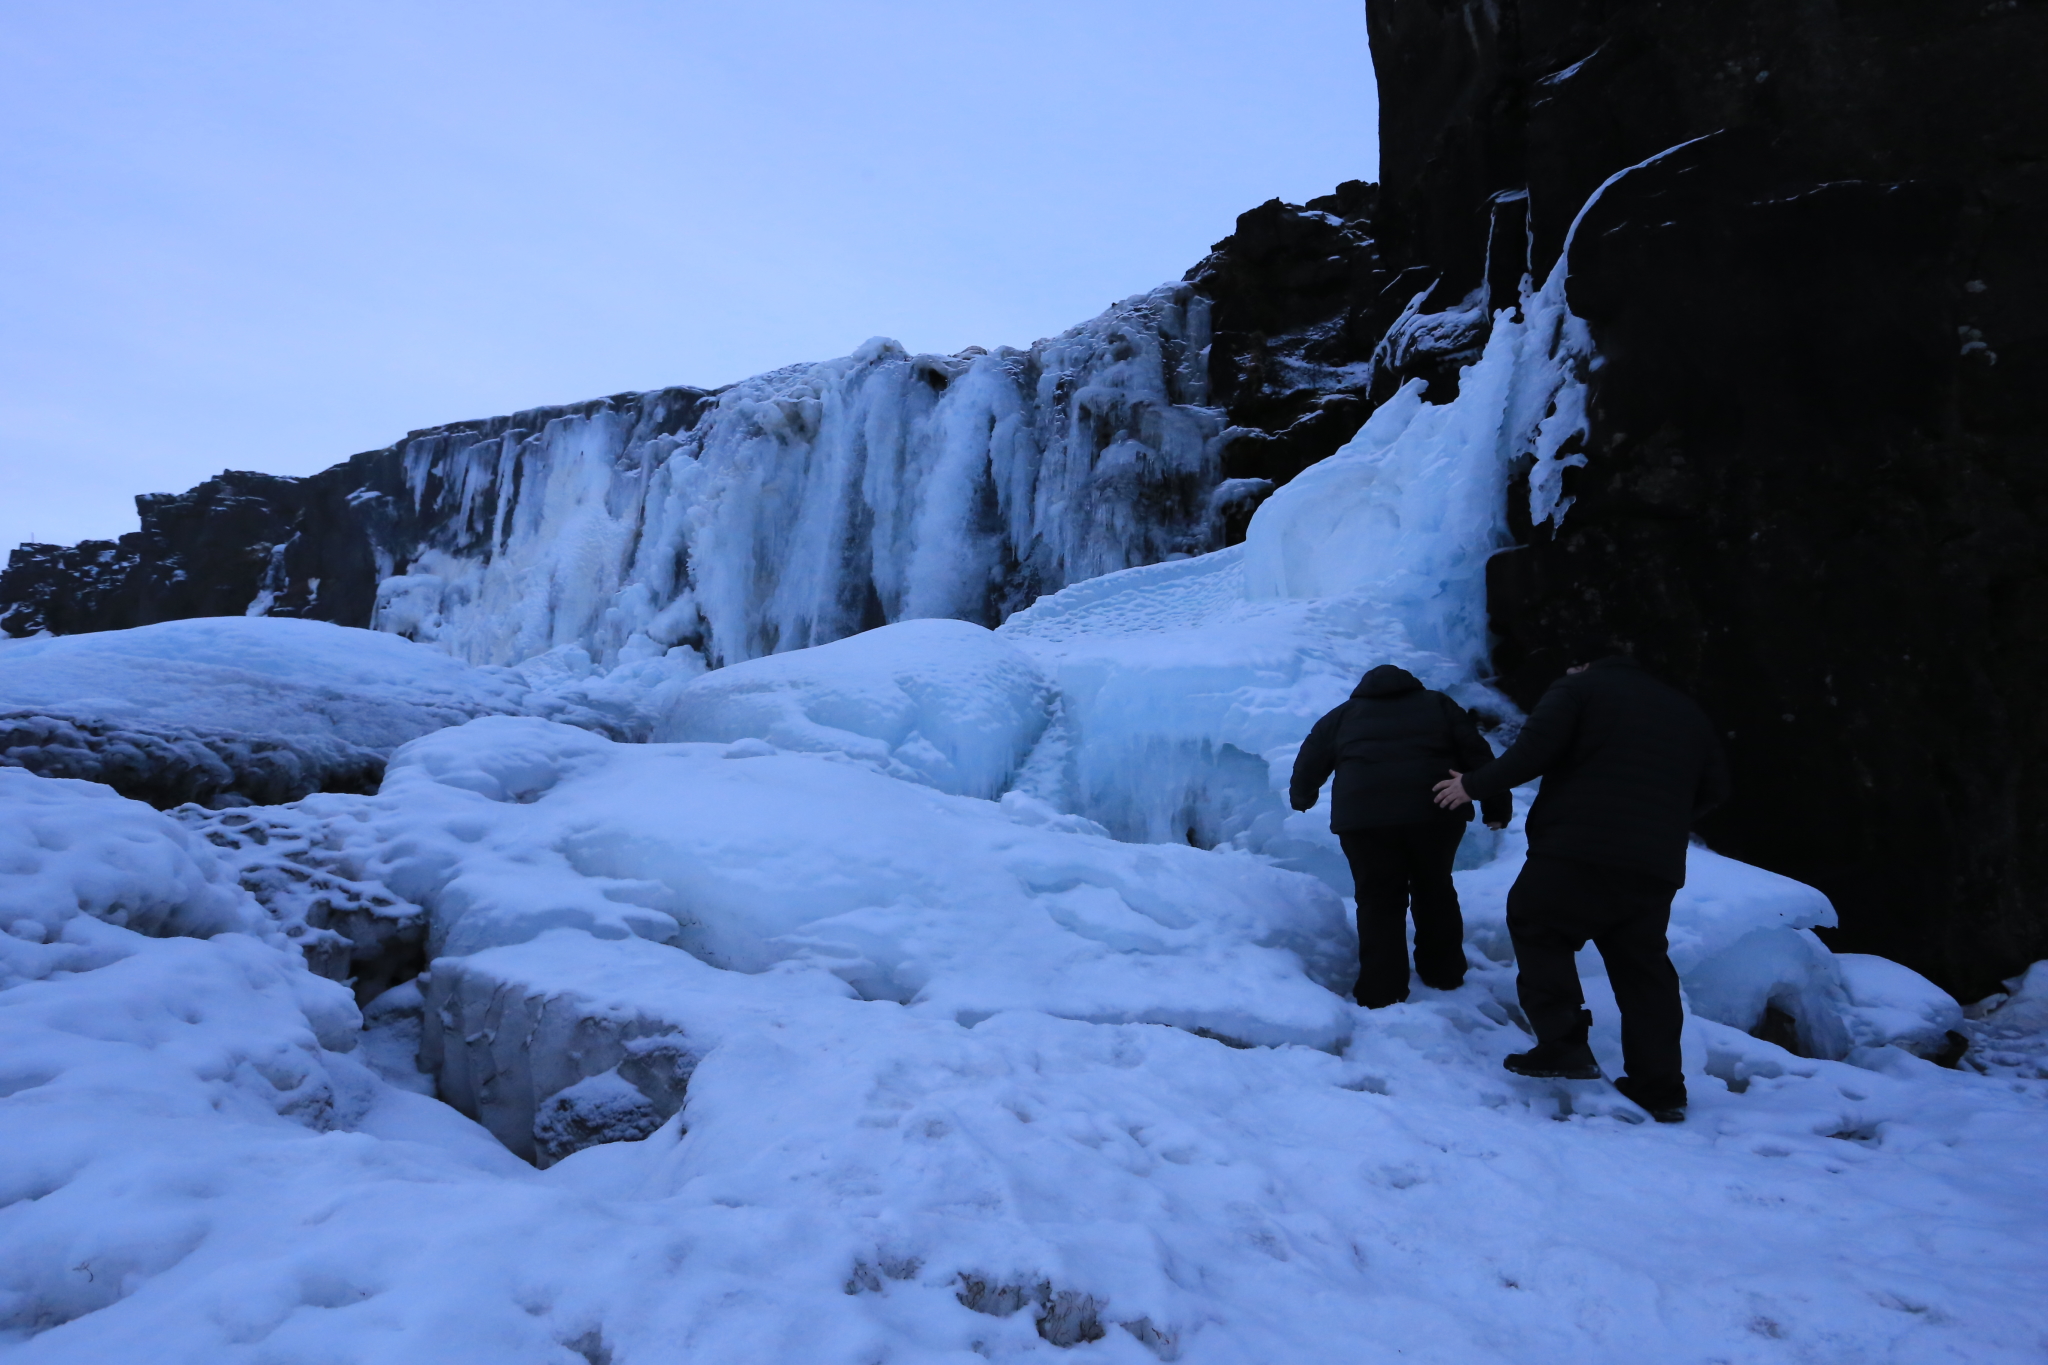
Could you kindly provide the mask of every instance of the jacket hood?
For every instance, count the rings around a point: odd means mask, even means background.
[[[1422,689],[1422,683],[1406,670],[1392,664],[1383,664],[1368,671],[1353,692],[1353,698],[1383,698],[1401,695]]]

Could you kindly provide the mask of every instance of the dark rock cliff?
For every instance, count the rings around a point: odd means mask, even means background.
[[[1970,999],[2048,950],[2048,718],[2039,702],[2048,636],[2048,81],[2048,5],[2007,3],[1852,5],[1697,0],[1657,3],[1378,0],[1368,9],[1384,119],[1382,203],[1373,227],[1384,259],[1441,275],[1432,308],[1485,289],[1496,307],[1511,302],[1521,240],[1538,278],[1557,257],[1579,206],[1614,173],[1680,147],[1613,183],[1586,217],[1573,246],[1567,295],[1598,346],[1586,466],[1568,475],[1569,513],[1492,563],[1490,602],[1506,690],[1530,703],[1564,663],[1559,645],[1589,628],[1615,632],[1700,698],[1728,734],[1739,794],[1706,830],[1716,848],[1820,886],[1842,911],[1834,945],[1904,960]]]

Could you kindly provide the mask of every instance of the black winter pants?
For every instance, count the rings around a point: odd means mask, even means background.
[[[1668,956],[1666,934],[1675,887],[1666,881],[1632,870],[1533,855],[1527,861],[1507,897],[1507,923],[1518,963],[1518,997],[1540,1043],[1583,1037],[1589,1020],[1574,955],[1590,939],[1602,955],[1621,1015],[1626,1076],[1646,1093],[1682,1105],[1685,1099],[1680,1050],[1683,1013],[1678,976]]]
[[[1449,819],[1432,819],[1421,823],[1340,833],[1339,837],[1355,882],[1361,972],[1354,993],[1359,1004],[1376,1008],[1407,1000],[1409,989],[1409,967],[1406,927],[1412,901],[1415,929],[1415,968],[1426,985],[1450,990],[1462,983],[1466,967],[1461,913],[1451,873],[1465,822]]]

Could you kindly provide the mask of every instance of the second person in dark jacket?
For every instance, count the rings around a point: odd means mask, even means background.
[[[1462,984],[1465,970],[1462,917],[1452,877],[1453,861],[1472,811],[1445,812],[1433,800],[1433,786],[1454,770],[1469,771],[1494,757],[1469,714],[1446,694],[1425,689],[1414,675],[1392,664],[1367,671],[1349,700],[1319,719],[1299,749],[1290,784],[1291,805],[1299,812],[1311,808],[1334,771],[1331,828],[1338,835],[1355,881],[1361,971],[1354,992],[1358,1003],[1374,1009],[1406,1000],[1410,986],[1406,928],[1412,902],[1415,931],[1415,970],[1426,986],[1449,990]],[[1511,812],[1511,797],[1505,791],[1484,803],[1484,819],[1491,828],[1505,827]]]
[[[1519,1000],[1538,1040],[1535,1049],[1506,1058],[1507,1069],[1529,1076],[1593,1079],[1601,1074],[1587,1041],[1590,1025],[1574,955],[1590,939],[1601,952],[1620,1012],[1625,1072],[1615,1086],[1661,1121],[1682,1121],[1687,1099],[1680,1055],[1684,1013],[1678,976],[1668,956],[1667,931],[1673,897],[1685,880],[1688,839],[1695,820],[1727,797],[1728,775],[1717,735],[1707,716],[1689,697],[1648,673],[1629,656],[1588,646],[1581,653],[1596,660],[1573,668],[1545,692],[1512,747],[1495,761],[1443,782],[1438,802],[1452,808],[1540,777],[1544,783],[1527,817],[1528,858],[1507,898],[1507,923],[1517,958]]]

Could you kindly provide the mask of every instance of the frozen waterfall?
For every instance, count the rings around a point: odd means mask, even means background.
[[[421,549],[384,567],[374,624],[479,663],[511,663],[569,645],[608,665],[688,646],[716,665],[826,642],[890,621],[945,616],[993,625],[1043,593],[1115,570],[1212,549],[1219,542],[1218,483],[1225,422],[1205,401],[1209,303],[1187,285],[1170,285],[1120,303],[1094,320],[1026,349],[911,356],[893,341],[873,339],[847,358],[772,371],[711,395],[679,389],[552,419],[536,430],[421,434],[403,450],[409,515],[436,529]]]

